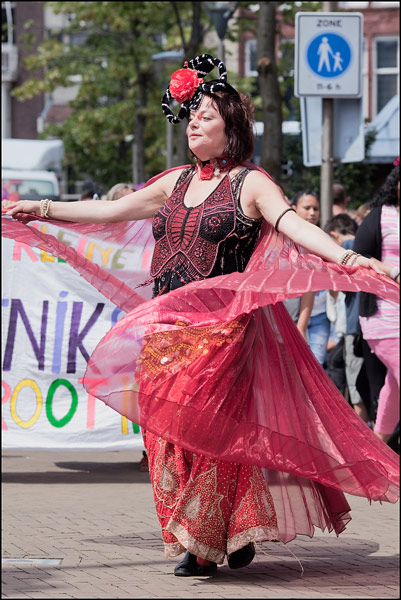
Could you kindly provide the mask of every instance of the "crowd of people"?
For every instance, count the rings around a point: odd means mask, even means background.
[[[248,161],[253,156],[253,107],[248,97],[228,84],[224,63],[207,54],[194,58],[173,74],[161,104],[166,118],[174,124],[187,119],[187,137],[194,164],[174,168],[151,179],[141,190],[118,189],[119,196],[96,200],[96,212],[90,202],[3,202],[4,234],[31,243],[26,217],[50,219],[54,226],[63,221],[105,232],[104,223],[124,227],[132,221],[132,241],[137,243],[135,223],[151,219],[155,242],[149,281],[153,286],[153,299],[136,303],[100,342],[90,358],[84,380],[84,389],[141,426],[166,557],[184,556],[173,570],[176,576],[212,575],[226,559],[231,570],[246,566],[254,559],[256,542],[288,542],[300,534],[312,536],[316,527],[341,534],[351,517],[345,493],[383,502],[398,500],[398,455],[387,445],[399,418],[394,402],[397,379],[394,304],[398,292],[397,215],[399,208],[399,165],[395,166],[369,213],[356,231],[343,228],[345,200],[328,229],[319,225],[319,200],[311,190],[302,191],[290,204],[267,172]],[[346,374],[352,404],[351,408],[324,371],[331,325],[325,308],[332,289],[358,295],[348,300],[346,339]],[[356,392],[359,373],[355,341],[360,333],[387,370],[371,431],[363,419],[363,395]],[[127,287],[105,275],[108,285],[101,288],[118,304]],[[292,318],[282,301],[301,298]],[[207,81],[203,78],[217,67],[219,79]],[[74,248],[68,248],[68,260],[75,266]],[[171,108],[173,98],[181,105],[176,115]],[[368,292],[381,296],[374,301],[361,295]],[[376,327],[377,318],[387,322],[389,327]],[[84,258],[79,259],[81,273],[87,268]],[[40,233],[42,246],[46,244],[46,233]],[[370,246],[366,241],[371,233],[375,237]],[[359,310],[360,331],[354,318]],[[9,216],[19,221],[10,225]],[[103,272],[96,270],[97,282]]]
[[[395,450],[399,452],[399,310],[397,305],[365,292],[352,293],[348,292],[345,296],[345,329],[339,343],[342,347],[343,369],[348,397],[351,404],[364,421],[370,425],[378,436]],[[333,217],[325,225],[324,230],[344,248],[349,248],[380,261],[384,272],[399,282],[399,159],[395,159],[392,169],[381,187],[356,219],[354,214],[340,213],[333,208]]]
[[[285,300],[284,304],[317,359],[360,417],[386,442],[399,453],[399,413],[397,409],[399,401],[399,325],[398,306],[394,303],[380,300],[365,292],[352,292],[342,293],[323,290],[314,293],[308,292],[299,297]],[[302,218],[324,229],[342,248],[355,250],[365,255],[380,260],[386,273],[399,281],[399,161],[397,158],[389,175],[374,197],[356,209],[349,207],[350,199],[343,185],[334,183],[332,193],[332,217],[323,227],[320,221],[320,205],[317,192],[305,189],[300,191],[292,198],[291,203]],[[372,215],[362,227],[363,222],[371,211]]]

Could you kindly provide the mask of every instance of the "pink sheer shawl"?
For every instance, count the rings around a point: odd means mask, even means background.
[[[146,279],[153,244],[150,221],[104,225],[86,225],[46,220],[47,233],[29,223],[4,218],[3,235],[46,250],[67,261],[103,294],[127,313],[102,339],[89,360],[84,382],[87,391],[136,423],[170,441],[197,453],[229,461],[259,465],[276,495],[275,500],[283,509],[282,540],[287,541],[297,533],[309,534],[314,525],[333,527],[339,533],[348,519],[344,492],[375,500],[395,502],[399,496],[398,456],[374,435],[348,404],[317,362],[280,301],[306,292],[324,289],[368,292],[398,302],[399,286],[386,277],[364,268],[340,266],[305,252],[265,222],[257,247],[245,271],[195,282],[149,301],[149,288],[133,288]],[[88,258],[78,251],[83,236],[99,244],[114,244],[134,256],[130,268],[117,271],[116,267],[100,266],[102,254]],[[302,501],[296,509],[296,500],[289,500],[288,490],[292,485]],[[80,235],[70,239],[68,247],[60,237],[61,230]],[[290,524],[290,515],[302,510],[305,514]],[[316,496],[325,497],[323,504],[314,502]],[[321,513],[312,514],[318,504]]]

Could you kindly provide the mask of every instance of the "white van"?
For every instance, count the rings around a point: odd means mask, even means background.
[[[4,138],[2,142],[2,199],[26,199],[35,200],[46,198],[57,200],[61,199],[60,182],[62,171],[62,161],[64,154],[64,146],[62,140],[46,140],[10,139]]]
[[[58,179],[55,173],[51,171],[2,169],[2,199],[21,200],[38,200],[46,198],[53,200],[60,200],[60,188]]]

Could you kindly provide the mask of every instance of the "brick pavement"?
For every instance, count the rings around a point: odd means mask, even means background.
[[[2,538],[2,598],[107,598],[111,599],[130,598],[284,598],[399,598],[399,505],[373,503],[371,507],[365,499],[348,497],[354,518],[340,537],[317,530],[314,538],[300,537],[286,545],[266,543],[259,546],[255,560],[246,568],[236,571],[230,570],[227,565],[219,567],[215,577],[177,578],[172,575],[175,561],[164,557],[148,474],[139,472],[141,453],[137,451],[99,452],[3,451]],[[302,576],[300,566],[288,549],[301,561],[304,571]]]

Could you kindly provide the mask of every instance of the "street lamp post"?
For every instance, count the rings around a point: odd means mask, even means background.
[[[169,65],[173,66],[174,65],[183,58],[183,50],[178,51],[168,51],[162,52],[152,55],[152,60],[155,66],[156,77],[163,88],[167,88],[168,84],[164,79],[164,69]],[[166,169],[170,169],[173,165],[173,155],[174,151],[173,144],[173,124],[166,119]]]
[[[222,1],[218,1],[216,2],[204,2],[205,8],[212,20],[219,38],[219,57],[225,64],[225,54],[224,39],[227,29],[228,22],[234,13],[238,5],[238,2]]]

